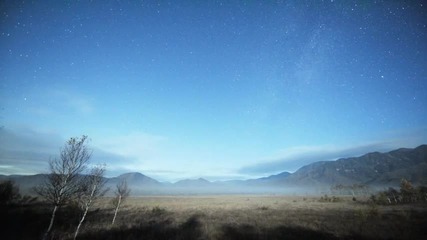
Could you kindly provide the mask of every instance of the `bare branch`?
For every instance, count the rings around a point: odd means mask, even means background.
[[[49,165],[50,173],[47,177],[44,183],[34,188],[34,191],[54,206],[51,219],[50,224],[45,234],[44,239],[46,239],[50,232],[53,224],[56,212],[58,208],[72,199],[82,190],[82,179],[81,175],[85,169],[91,157],[92,151],[88,149],[86,145],[88,137],[83,135],[81,138],[70,138],[60,151],[60,156],[61,157],[49,160]]]

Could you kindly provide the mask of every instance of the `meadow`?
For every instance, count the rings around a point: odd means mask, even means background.
[[[366,199],[358,199],[354,202],[351,197],[288,196],[230,195],[218,195],[216,196],[155,196],[131,197],[127,199],[117,217],[115,225],[111,226],[113,210],[110,198],[101,198],[89,214],[78,238],[83,239],[427,239],[427,207],[425,203],[418,203],[394,205],[377,205]],[[33,204],[25,206],[10,207],[2,210],[7,214],[2,216],[3,235],[9,239],[40,239],[49,219],[50,208],[42,204]],[[52,236],[53,239],[66,239],[71,238],[79,213],[70,207],[65,207],[59,212]]]

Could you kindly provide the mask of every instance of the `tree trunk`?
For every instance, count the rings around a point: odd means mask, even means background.
[[[78,233],[81,226],[84,221],[90,206],[91,206],[92,202],[92,200],[94,196],[97,186],[98,185],[94,184],[91,193],[88,200],[87,201],[85,205],[85,210],[83,215],[78,225],[74,236],[74,240],[77,238]]]
[[[120,194],[118,201],[117,206],[115,210],[114,216],[112,221],[112,225],[114,225],[114,224],[117,214],[118,211],[121,203],[121,199],[122,197]]]
[[[74,236],[74,240],[76,239],[79,232],[79,230],[81,226],[84,221],[88,211],[89,207],[90,206],[86,206],[84,213],[78,225]]]
[[[58,205],[55,205],[53,210],[52,213],[50,223],[48,228],[44,235],[43,240],[46,240],[48,236],[49,235],[53,225],[56,212],[58,208]]]

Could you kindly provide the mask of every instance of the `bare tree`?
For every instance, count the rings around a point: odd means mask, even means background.
[[[79,195],[78,200],[80,206],[83,212],[82,216],[77,227],[74,235],[74,239],[76,239],[80,229],[90,208],[96,199],[104,195],[108,189],[103,189],[106,182],[104,175],[106,170],[104,165],[99,165],[92,168],[90,174],[86,176],[82,185],[82,190]]]
[[[128,197],[130,193],[130,189],[128,187],[126,179],[121,179],[123,180],[116,185],[115,198],[113,199],[113,203],[115,207],[115,209],[114,216],[112,221],[112,225],[114,225],[114,224],[117,214],[122,202]]]
[[[54,206],[49,225],[43,238],[46,240],[51,231],[58,208],[72,199],[81,189],[81,178],[80,174],[84,171],[92,153],[87,147],[86,142],[88,136],[83,136],[80,138],[70,138],[60,151],[60,157],[49,161],[50,174],[47,176],[46,181],[34,189],[34,191]]]

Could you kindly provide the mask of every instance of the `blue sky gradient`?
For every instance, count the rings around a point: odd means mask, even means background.
[[[96,1],[88,2],[38,1],[32,2],[2,1],[0,30],[0,119],[2,127],[0,138],[0,174],[35,173],[47,170],[47,158],[56,154],[66,139],[72,136],[89,135],[94,152],[94,161],[108,163],[110,176],[129,171],[138,171],[161,180],[176,180],[189,177],[206,177],[211,180],[255,177],[295,170],[307,163],[361,154],[371,151],[385,151],[398,147],[413,147],[427,142],[427,5],[421,1],[274,1],[130,1]]]

